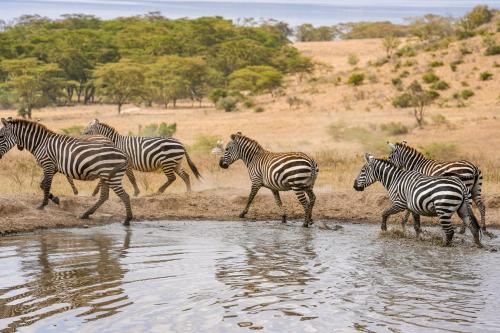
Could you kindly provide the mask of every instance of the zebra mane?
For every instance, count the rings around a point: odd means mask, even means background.
[[[24,127],[29,126],[36,127],[41,129],[44,131],[54,134],[56,134],[54,131],[48,128],[44,125],[38,122],[29,120],[21,119],[13,119],[8,121],[9,124],[24,126]]]
[[[384,158],[374,158],[374,161],[381,162],[382,164],[391,166],[397,168],[393,163],[388,160]]]
[[[115,128],[110,125],[109,125],[106,123],[99,122],[98,125],[100,125],[107,129],[111,130],[115,132],[118,132]]]
[[[236,138],[238,141],[251,144],[261,149],[265,149],[255,140],[240,134],[238,134],[238,135]]]
[[[424,155],[416,149],[410,146],[403,143],[395,143],[396,146],[406,150],[407,151],[411,152],[419,156],[424,157]]]

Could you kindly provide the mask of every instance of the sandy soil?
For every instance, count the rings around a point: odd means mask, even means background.
[[[120,221],[124,216],[124,208],[118,198],[113,197],[99,209],[90,220],[82,220],[77,217],[95,202],[96,198],[71,196],[61,197],[60,206],[50,203],[43,212],[36,209],[41,200],[41,196],[12,196],[8,197],[0,197],[0,234],[31,231],[38,229],[61,227],[79,227]],[[226,188],[215,191],[211,190],[190,193],[147,196],[132,199],[135,221],[152,220],[181,220],[185,219],[208,220],[229,220],[240,221],[238,215],[246,203],[247,193],[235,188]],[[317,203],[313,216],[315,220],[325,221],[327,225],[338,221],[380,223],[382,209],[390,205],[385,192],[367,191],[360,193],[349,190],[326,193],[317,193]],[[278,224],[280,220],[279,212],[272,197],[265,188],[256,197],[245,220],[275,220]],[[304,212],[292,193],[285,193],[282,197],[290,220],[302,222]],[[488,196],[486,200],[488,222],[495,227],[500,227],[500,196]],[[437,218],[422,218],[423,225],[437,223]],[[399,223],[402,213],[389,219],[389,224]]]

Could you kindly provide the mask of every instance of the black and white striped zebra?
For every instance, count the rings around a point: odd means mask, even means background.
[[[83,135],[75,137],[82,140],[97,142],[105,143],[114,145],[114,143],[108,138],[104,136],[100,135]],[[135,177],[131,168],[127,166],[126,175],[132,185],[134,189],[134,196],[137,196],[140,192]],[[74,195],[78,195],[78,190],[75,185],[72,179],[68,176],[66,176],[67,180],[71,187]],[[92,197],[93,196],[97,195],[101,187],[101,183],[100,181],[92,193]]]
[[[465,224],[469,226],[477,246],[481,246],[480,239],[480,227],[471,207],[470,193],[465,185],[458,177],[434,176],[427,176],[415,171],[407,171],[399,168],[387,160],[378,159],[369,154],[365,154],[365,164],[354,182],[354,189],[360,191],[377,181],[381,182],[388,191],[392,206],[384,211],[382,215],[382,230],[387,230],[387,220],[389,216],[407,210],[411,211],[415,220],[414,226],[416,233],[420,235],[420,216],[438,216],[445,235],[445,246],[450,245],[453,238],[454,230],[451,224],[451,217],[455,211]]]
[[[158,192],[162,194],[165,190],[176,178],[175,174],[179,175],[186,185],[188,193],[191,189],[189,174],[182,168],[181,162],[185,155],[190,168],[197,179],[201,176],[182,143],[173,138],[161,137],[145,137],[127,136],[121,135],[111,126],[94,119],[89,124],[83,132],[87,135],[103,135],[110,139],[115,145],[118,148],[128,155],[132,169],[144,172],[152,172],[161,169],[167,177],[167,181],[159,188]]]
[[[245,164],[248,170],[251,182],[251,190],[246,207],[240,214],[240,218],[245,217],[254,198],[261,187],[269,188],[273,194],[276,202],[281,211],[282,218],[282,222],[286,224],[286,211],[280,198],[279,191],[293,191],[302,205],[305,213],[305,220],[302,226],[307,227],[312,224],[312,212],[316,199],[313,189],[316,178],[319,170],[315,161],[304,153],[296,152],[279,153],[267,151],[256,141],[245,136],[239,132],[230,136],[231,140],[227,145],[219,163],[220,167],[226,169],[234,162],[241,159]],[[320,225],[324,228],[324,223]]]
[[[452,161],[446,162],[438,161],[426,158],[423,154],[408,145],[404,142],[393,144],[388,142],[391,152],[388,158],[393,164],[400,168],[408,170],[413,170],[429,176],[438,176],[453,175],[459,177],[468,188],[472,196],[472,199],[479,209],[481,218],[481,225],[484,233],[486,232],[485,215],[485,206],[482,200],[481,194],[483,177],[481,171],[477,165],[465,160]],[[403,220],[404,224],[407,221],[409,212]],[[463,226],[460,233],[465,232],[465,226]]]
[[[34,155],[38,164],[42,167],[44,175],[40,186],[43,190],[44,196],[42,203],[38,208],[42,209],[47,205],[50,198],[56,198],[50,192],[53,177],[56,172],[62,173],[73,179],[84,180],[94,180],[98,179],[103,183],[100,197],[96,204],[84,213],[80,218],[87,219],[109,198],[109,189],[111,188],[123,202],[126,210],[126,218],[123,224],[128,225],[132,218],[132,214],[129,197],[122,187],[122,179],[128,164],[128,159],[126,155],[113,145],[106,143],[83,140],[56,133],[48,129],[43,125],[36,122],[17,119],[13,120],[6,120],[1,118],[4,127],[0,129],[0,158],[5,154],[15,145],[22,149],[26,149]]]

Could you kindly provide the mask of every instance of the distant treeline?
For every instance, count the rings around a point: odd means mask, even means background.
[[[407,18],[407,24],[395,24],[387,21],[379,22],[361,22],[341,23],[336,25],[315,27],[310,24],[303,24],[297,27],[294,32],[296,40],[305,42],[312,41],[328,41],[338,39],[353,39],[376,38],[383,38],[388,36],[401,37],[414,36],[423,39],[440,38],[454,34],[460,38],[464,38],[471,37],[475,28],[490,21],[495,14],[496,10],[483,5],[478,5],[460,19],[431,14],[428,14],[422,17]]]
[[[181,99],[201,100],[215,91],[217,96],[229,94],[225,90],[248,90],[254,93],[271,92],[281,85],[283,74],[311,71],[312,67],[310,59],[301,55],[290,44],[288,26],[276,21],[266,21],[256,25],[235,25],[232,21],[217,17],[170,20],[154,12],[147,15],[104,20],[88,15],[66,15],[57,20],[36,16],[22,16],[11,24],[0,26],[0,107],[17,106],[20,114],[31,117],[31,109],[43,106],[80,103],[88,104],[98,100],[118,104],[119,111],[123,103],[138,102],[147,104],[160,103],[166,106]]]

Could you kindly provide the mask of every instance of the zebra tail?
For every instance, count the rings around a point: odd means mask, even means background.
[[[202,177],[200,173],[195,165],[191,159],[186,149],[185,152],[186,159],[191,170],[195,176],[198,180]]]

